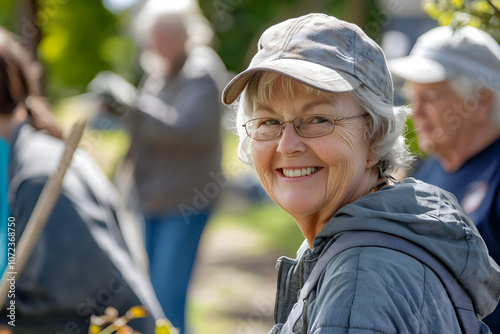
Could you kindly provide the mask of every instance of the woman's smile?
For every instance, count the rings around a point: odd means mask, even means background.
[[[301,168],[278,168],[277,171],[287,178],[296,178],[301,177],[308,176],[316,172],[321,168],[319,167],[305,167]]]

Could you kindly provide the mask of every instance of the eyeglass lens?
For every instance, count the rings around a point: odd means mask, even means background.
[[[248,121],[245,125],[247,133],[251,138],[258,140],[268,140],[276,138],[280,136],[286,123],[293,123],[298,135],[305,137],[317,137],[326,135],[332,132],[336,121],[330,117],[322,115],[310,115],[306,116],[300,117],[292,121],[281,122],[280,120],[273,118],[260,118]]]

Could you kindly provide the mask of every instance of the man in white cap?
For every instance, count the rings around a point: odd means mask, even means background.
[[[464,210],[469,214],[487,244],[490,254],[496,261],[500,263],[500,45],[488,34],[469,25],[454,31],[449,27],[438,27],[422,35],[417,41],[409,56],[389,61],[389,67],[394,75],[406,80],[410,100],[412,105],[415,130],[420,148],[431,155],[415,173],[414,177],[448,190],[456,196]],[[485,319],[493,333],[500,332],[500,307]]]

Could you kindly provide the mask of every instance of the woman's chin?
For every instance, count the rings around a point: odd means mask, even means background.
[[[300,200],[294,201],[289,201],[278,203],[281,207],[297,220],[306,217],[313,216],[317,213],[318,209],[317,203],[308,203],[307,199],[301,198]]]

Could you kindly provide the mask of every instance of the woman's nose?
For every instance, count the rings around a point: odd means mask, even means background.
[[[306,146],[303,141],[303,137],[299,136],[293,124],[294,123],[287,123],[283,125],[282,133],[279,139],[279,143],[277,149],[278,152],[285,155],[289,155],[306,151]]]

